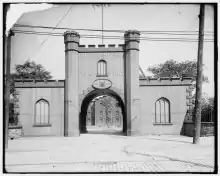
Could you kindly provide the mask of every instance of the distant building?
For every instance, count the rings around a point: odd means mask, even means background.
[[[107,127],[111,127],[122,128],[122,123],[123,121],[121,109],[118,105],[117,107],[117,102],[114,98],[110,97],[108,97],[109,101],[111,105],[110,108],[107,108],[102,102],[103,98],[101,98],[91,102],[88,107],[86,120],[87,124],[87,126]]]

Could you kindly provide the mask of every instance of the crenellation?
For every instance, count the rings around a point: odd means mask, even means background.
[[[28,82],[32,83],[35,82],[33,83],[44,82],[63,82],[66,80],[56,80],[42,79],[44,80],[40,79],[16,79],[13,81],[18,82],[27,83]]]
[[[88,45],[88,48],[95,48],[97,46],[93,45]]]
[[[123,48],[124,46],[124,44],[118,44],[118,48]]]
[[[103,44],[97,46],[100,48],[104,48],[107,47]]]
[[[149,78],[149,77],[146,79],[139,79],[139,85],[142,86],[190,86],[191,84],[191,78],[186,78],[188,79],[184,78],[181,82],[180,79],[181,78],[160,78],[162,77],[156,78]]]
[[[108,47],[112,47],[111,48],[113,47],[114,49],[116,45],[114,44],[109,44]]]

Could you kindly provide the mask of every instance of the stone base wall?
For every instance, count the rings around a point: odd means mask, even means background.
[[[23,131],[21,126],[9,126],[9,139],[12,139],[10,140],[15,139],[22,137],[23,135]]]
[[[201,122],[201,129],[200,136],[214,136],[214,122]],[[182,135],[189,136],[189,137],[193,137],[194,129],[194,123],[192,122],[185,122],[183,126],[183,128]]]

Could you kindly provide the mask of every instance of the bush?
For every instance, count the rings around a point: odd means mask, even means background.
[[[14,102],[10,102],[9,107],[9,125],[14,126],[14,125],[18,125],[18,113],[16,113],[14,109],[15,103]]]
[[[207,94],[203,94],[201,104],[202,102],[201,111],[201,121],[204,122],[211,122],[215,121],[214,103],[214,98],[212,97],[208,97],[208,95]],[[195,96],[193,98],[193,103],[192,101],[193,106],[193,110],[195,107]]]

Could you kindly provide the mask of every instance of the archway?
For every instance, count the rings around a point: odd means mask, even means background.
[[[121,108],[123,125],[122,126],[122,132],[126,132],[126,123],[127,125],[126,118],[125,107],[123,101],[119,95],[114,91],[109,89],[95,89],[86,95],[82,102],[81,106],[81,110],[79,118],[80,118],[79,120],[80,124],[79,122],[80,133],[86,133],[87,131],[86,124],[86,120],[87,112],[90,102],[97,97],[102,96],[109,96],[114,98],[118,102],[118,106]]]

